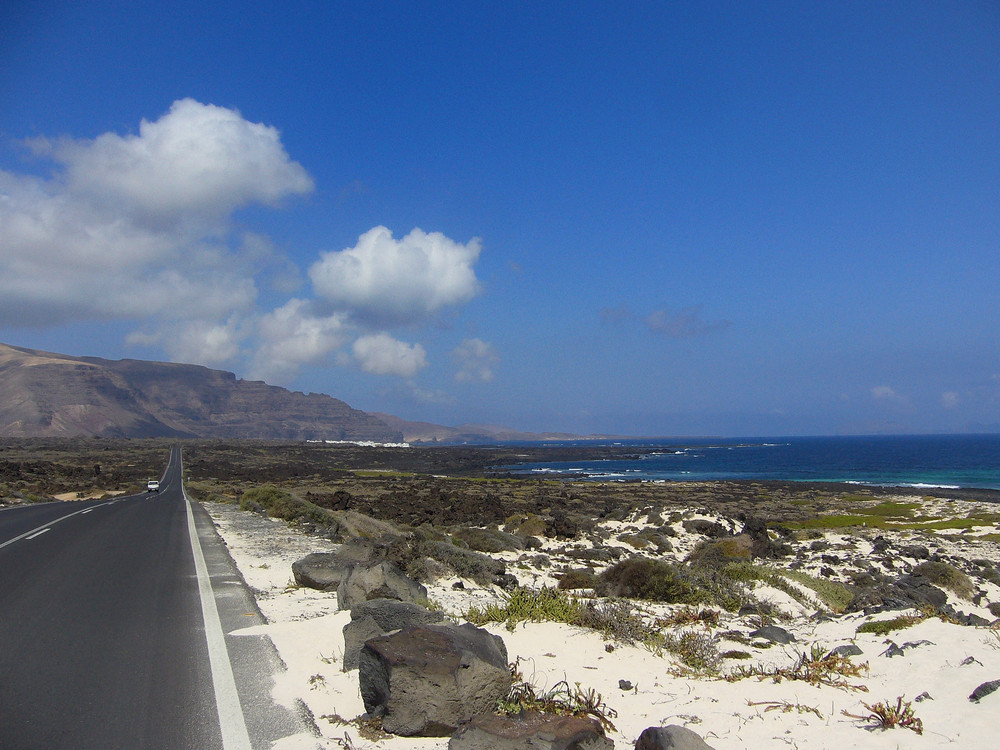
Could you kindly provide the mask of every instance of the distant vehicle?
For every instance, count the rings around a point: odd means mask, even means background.
[[[160,488],[159,482],[156,480],[147,480],[147,493],[158,493]]]

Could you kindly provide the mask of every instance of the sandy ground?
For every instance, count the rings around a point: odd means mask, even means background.
[[[539,688],[551,687],[562,680],[597,690],[611,709],[616,730],[608,734],[618,748],[631,748],[645,727],[679,723],[698,733],[716,750],[752,748],[990,748],[995,747],[1000,691],[974,704],[968,697],[983,682],[1000,679],[1000,630],[962,626],[932,618],[886,636],[855,633],[858,626],[872,618],[860,614],[819,619],[783,592],[763,587],[756,592],[794,617],[779,624],[798,639],[788,646],[721,642],[720,648],[750,651],[752,661],[724,661],[723,674],[743,666],[789,667],[803,651],[854,643],[864,651],[852,661],[869,665],[867,673],[848,679],[849,687],[814,686],[802,681],[747,678],[731,682],[723,679],[687,676],[672,654],[655,654],[640,646],[608,645],[597,632],[554,623],[520,624],[511,633],[501,624],[486,626],[505,641],[511,660],[518,659],[523,676]],[[293,709],[299,700],[310,709],[319,735],[287,738],[274,745],[279,750],[306,748],[447,748],[448,738],[362,738],[358,725],[345,723],[363,714],[357,671],[342,672],[343,628],[351,616],[337,609],[336,595],[295,586],[290,564],[308,552],[335,550],[337,545],[291,530],[284,523],[209,502],[207,508],[269,624],[240,632],[269,635],[288,668],[274,683],[274,699]],[[464,580],[464,592],[451,588],[456,579],[444,579],[429,587],[429,596],[458,621],[470,605],[500,599],[501,593]],[[923,735],[904,728],[885,730],[843,714],[868,715],[864,703],[896,703],[898,696],[909,702],[923,725]],[[521,554],[508,553],[509,568],[525,586],[553,584],[551,571],[532,567]],[[975,542],[975,531],[967,541],[955,542],[959,554],[997,560],[997,544]],[[715,635],[732,629],[747,634],[755,627],[750,618],[724,614]],[[993,620],[987,609],[955,599],[956,608]],[[679,535],[674,550],[679,557],[697,541],[694,535]],[[885,657],[890,640],[907,647],[903,656]],[[987,583],[984,603],[1000,600],[1000,588]],[[854,554],[866,555],[870,542],[855,537]],[[826,539],[835,547],[849,540],[846,535],[830,534]],[[611,530],[642,529],[638,519]],[[671,607],[642,605],[661,615]],[[889,619],[899,612],[876,615],[874,619]],[[619,680],[631,682],[631,689],[621,689]]]

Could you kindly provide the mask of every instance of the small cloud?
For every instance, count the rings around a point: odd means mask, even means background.
[[[730,328],[731,322],[723,320],[715,321],[703,320],[701,306],[695,306],[674,310],[663,309],[652,312],[645,320],[646,326],[653,332],[667,337],[676,339],[700,337]]]
[[[382,332],[377,334],[361,337],[354,342],[352,349],[355,359],[363,371],[379,375],[392,375],[410,378],[427,365],[426,352],[420,343],[410,344],[397,340],[387,333]]]
[[[879,401],[895,402],[899,403],[908,401],[906,397],[896,392],[892,387],[882,385],[871,388],[871,395],[874,400]]]
[[[361,235],[356,246],[337,252],[324,252],[308,271],[317,295],[335,309],[349,311],[362,319],[387,324],[405,324],[417,322],[446,307],[464,305],[479,293],[481,288],[473,268],[482,249],[479,240],[474,238],[466,244],[456,242],[439,233],[426,233],[417,228],[399,240],[394,239],[389,229],[378,226]]]
[[[626,305],[622,305],[618,307],[606,307],[599,310],[599,315],[602,322],[607,324],[618,325],[625,323],[633,319],[634,315]]]
[[[459,369],[454,378],[460,383],[476,382],[491,382],[494,377],[494,369],[500,360],[494,346],[477,338],[465,339],[451,354]]]
[[[960,397],[958,393],[953,391],[942,392],[941,403],[943,407],[948,409],[956,407],[960,401]]]

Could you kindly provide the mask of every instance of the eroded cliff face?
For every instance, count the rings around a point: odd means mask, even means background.
[[[293,392],[258,381],[237,380],[235,374],[194,365],[129,360],[110,361],[92,357],[73,357],[0,344],[0,436],[19,437],[82,436],[366,440],[388,442],[401,440],[401,433],[369,414],[327,395]]]

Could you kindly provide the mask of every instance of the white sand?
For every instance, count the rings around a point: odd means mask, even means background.
[[[949,624],[933,618],[886,636],[855,635],[856,627],[872,618],[856,615],[819,621],[806,618],[811,613],[782,591],[758,588],[757,593],[796,617],[778,624],[796,635],[796,645],[763,647],[721,641],[721,650],[737,649],[752,653],[752,661],[726,660],[722,672],[749,665],[787,667],[814,644],[829,648],[854,641],[865,653],[852,661],[869,664],[870,672],[847,680],[866,692],[796,681],[750,678],[737,681],[685,676],[672,654],[656,655],[642,647],[617,645],[611,652],[598,633],[555,623],[521,624],[512,633],[495,624],[487,628],[504,639],[511,660],[518,659],[523,676],[539,688],[550,688],[561,680],[597,690],[616,715],[611,736],[617,748],[631,748],[643,728],[678,723],[698,733],[716,750],[752,748],[988,748],[1000,746],[996,738],[1000,691],[974,705],[967,697],[980,683],[1000,678],[1000,638],[997,631]],[[311,711],[322,736],[289,738],[274,745],[279,750],[307,748],[447,748],[448,738],[389,738],[376,741],[362,739],[357,726],[340,723],[334,716],[350,721],[363,713],[357,671],[342,673],[343,629],[350,613],[336,611],[336,595],[294,587],[290,564],[306,553],[334,549],[336,545],[289,530],[284,523],[243,513],[230,506],[206,505],[269,623],[243,632],[269,635],[288,667],[274,687],[274,699],[290,708],[301,700]],[[913,703],[914,713],[923,721],[923,735],[903,728],[881,730],[841,713],[868,714],[863,703],[911,701],[926,692],[931,698]],[[456,617],[470,605],[494,599],[500,594],[465,581],[466,591],[453,590],[450,579],[429,588],[430,597]],[[552,583],[554,570],[535,570],[522,564],[508,567],[523,583]],[[716,634],[735,628],[746,634],[754,628],[749,618],[725,614]],[[881,655],[890,639],[898,644],[927,641],[892,659]],[[987,610],[956,599],[955,607],[993,619]],[[640,520],[616,525],[611,536],[643,527]],[[988,584],[986,601],[1000,601],[1000,588]],[[850,540],[844,534],[831,534],[826,538],[834,547]],[[689,549],[692,543],[681,536],[674,548]],[[867,542],[861,541],[852,554],[865,555]],[[655,612],[667,612],[671,607],[643,605]],[[632,690],[621,690],[619,680],[631,681]],[[888,619],[901,613],[884,613],[874,619]],[[996,544],[986,549],[996,559]]]

